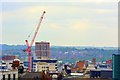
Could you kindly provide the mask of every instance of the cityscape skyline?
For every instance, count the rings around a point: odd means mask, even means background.
[[[0,21],[1,25],[0,30],[0,73],[1,75],[0,80],[10,79],[17,80],[29,80],[27,79],[34,80],[38,79],[47,80],[80,80],[78,79],[87,80],[95,79],[98,80],[105,80],[120,79],[119,74],[120,76],[120,65],[118,64],[120,60],[118,36],[119,30],[118,31],[119,25],[119,4],[118,0],[50,0],[10,0],[1,0],[0,7]]]
[[[117,13],[118,7],[117,8],[118,4],[117,1],[115,2],[112,0],[110,2],[106,1],[95,1],[91,2],[86,0],[87,1],[81,1],[77,2],[77,1],[72,3],[68,1],[68,2],[41,2],[31,2],[3,2],[2,5],[2,41],[0,44],[25,44],[25,40],[31,31],[33,30],[33,34],[34,32],[33,28],[38,24],[40,16],[44,10],[46,11],[45,18],[44,18],[42,23],[38,34],[35,40],[35,42],[40,41],[47,41],[51,42],[52,45],[69,46],[96,46],[117,47],[118,45],[118,23],[117,21],[118,17]]]

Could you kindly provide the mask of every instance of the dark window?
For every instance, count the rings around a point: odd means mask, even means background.
[[[54,68],[57,69],[57,67]]]
[[[15,80],[15,74],[13,74],[13,80]]]
[[[10,80],[10,74],[8,74],[8,80]]]
[[[3,75],[3,80],[5,80],[5,75]]]
[[[41,49],[41,44],[40,46],[40,51]]]
[[[5,64],[7,63],[3,63],[1,64]]]
[[[39,57],[40,59],[42,58],[40,57]]]

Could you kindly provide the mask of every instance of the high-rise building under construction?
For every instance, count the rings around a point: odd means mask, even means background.
[[[50,53],[50,43],[48,42],[36,42],[35,45],[35,57],[36,59],[40,59],[44,60],[49,59]]]

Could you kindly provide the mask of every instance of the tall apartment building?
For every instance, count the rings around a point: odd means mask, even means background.
[[[40,59],[45,60],[49,59],[50,55],[50,43],[48,42],[36,42],[35,45],[35,59]]]
[[[113,67],[112,65],[113,71],[113,79],[116,80],[120,80],[120,54],[113,54],[112,57],[112,63]]]

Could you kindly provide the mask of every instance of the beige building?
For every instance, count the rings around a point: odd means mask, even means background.
[[[57,69],[57,63],[56,65],[57,61],[58,60],[34,60],[33,65],[33,71],[37,72],[44,71],[42,70],[49,71],[47,70],[52,71],[56,71]]]

